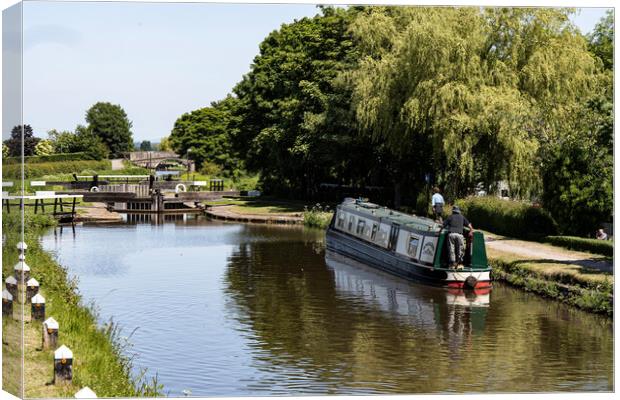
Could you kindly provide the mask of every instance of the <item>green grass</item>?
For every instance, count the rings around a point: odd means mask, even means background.
[[[153,396],[161,393],[162,388],[156,380],[148,382],[141,376],[131,377],[131,360],[123,354],[129,344],[121,339],[118,328],[111,322],[102,328],[97,325],[97,314],[94,308],[84,304],[77,290],[77,282],[69,277],[65,269],[40,247],[38,240],[43,228],[54,224],[52,217],[26,213],[26,241],[28,245],[27,262],[31,269],[32,276],[40,282],[42,295],[46,298],[46,317],[53,316],[60,324],[59,345],[64,344],[74,352],[74,378],[71,386],[48,385],[52,378],[52,351],[43,351],[39,350],[41,338],[40,323],[31,322],[25,324],[25,393],[26,397],[72,397],[75,392],[85,386],[91,387],[99,397],[112,397]],[[8,236],[3,251],[3,270],[4,276],[13,272],[13,267],[17,260],[16,243],[18,239],[19,220],[17,214],[9,216],[3,213],[3,231]],[[19,363],[19,356],[9,344],[3,346],[6,364]],[[8,337],[19,333],[19,323],[11,319],[2,318]],[[16,388],[11,377],[3,370],[3,379],[8,388]]]
[[[487,249],[490,263],[492,267],[493,279],[503,280],[513,285],[535,293],[567,303],[588,311],[613,316],[613,275],[609,273],[604,273],[597,270],[589,269],[576,265],[560,263],[552,260],[525,260],[511,254],[496,251],[492,249]]]
[[[301,215],[307,207],[304,202],[292,201],[286,201],[274,200],[267,198],[253,198],[249,199],[233,198],[225,198],[220,200],[204,202],[205,204],[210,206],[227,205],[232,206],[231,211],[240,214],[259,214],[286,215],[297,214]]]
[[[197,172],[188,174],[183,172],[180,176],[180,180],[197,181],[206,181],[207,183],[205,190],[208,190],[209,181],[212,179],[222,179],[224,182],[224,190],[236,190],[240,191],[249,190],[254,190],[258,188],[259,174],[249,175],[243,175],[237,179],[228,178],[220,176],[210,175],[205,175]]]

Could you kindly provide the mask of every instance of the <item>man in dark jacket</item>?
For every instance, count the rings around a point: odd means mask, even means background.
[[[464,227],[469,227],[469,236],[473,236],[473,228],[470,222],[461,214],[461,210],[458,206],[454,206],[452,210],[452,214],[445,220],[443,225],[444,229],[448,230],[449,266],[451,268],[455,268],[458,266],[459,269],[463,267],[463,260],[465,248],[464,236]]]

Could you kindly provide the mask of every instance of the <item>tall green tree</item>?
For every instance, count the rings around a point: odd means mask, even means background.
[[[613,70],[614,42],[614,10],[610,10],[606,12],[606,14],[595,26],[594,30],[589,36],[589,48],[602,62],[605,68],[609,70]]]
[[[437,8],[373,7],[360,14],[351,26],[356,42],[364,52],[359,68],[352,74],[356,115],[361,131],[377,142],[385,142],[399,160],[420,159],[414,169],[433,170],[449,195],[458,196],[471,192],[478,181],[492,191],[494,183],[502,179],[508,180],[513,190],[524,194],[539,187],[540,141],[556,140],[559,125],[577,100],[591,89],[596,64],[586,47],[586,42],[568,21],[568,10],[511,8]],[[421,185],[421,181],[409,180],[413,184]]]
[[[128,118],[126,113],[120,105],[115,105],[108,102],[98,102],[91,107],[86,113],[86,119],[88,129],[95,135],[101,138],[108,148],[112,157],[120,157],[123,152],[128,152],[133,150],[133,143],[131,127],[132,123]]]
[[[347,167],[360,153],[369,154],[355,135],[353,116],[350,111],[350,89],[336,81],[340,72],[351,67],[358,60],[348,27],[358,8],[338,9],[324,7],[319,15],[282,25],[280,29],[269,34],[259,46],[260,53],[254,60],[250,71],[234,89],[240,101],[238,112],[241,118],[240,128],[235,142],[241,154],[245,155],[249,169],[260,171],[263,189],[269,192],[301,196],[314,196],[321,182],[344,183],[352,169]],[[366,159],[366,175],[371,175],[369,166],[374,158],[370,157]]]
[[[58,131],[54,129],[48,131],[48,136],[53,148],[53,153],[72,153],[83,152],[88,157],[95,160],[100,160],[108,157],[110,152],[100,137],[94,135],[90,129],[82,125],[77,125],[75,132],[67,131]]]
[[[179,154],[185,155],[194,160],[199,168],[206,162],[217,164],[225,170],[232,172],[240,168],[240,162],[232,146],[232,139],[237,124],[234,110],[237,106],[237,99],[229,95],[227,98],[219,102],[212,103],[210,107],[202,108],[182,115],[176,121],[169,137],[170,144],[173,150]]]
[[[23,125],[14,126],[11,131],[11,137],[3,142],[8,148],[10,157],[18,157],[22,155],[22,143],[23,145],[23,152],[24,156],[30,156],[35,155],[35,148],[40,139],[35,137],[31,126],[27,124],[22,126]]]
[[[152,149],[152,145],[150,141],[146,140],[145,140],[140,143],[140,150],[143,151],[151,151]]]

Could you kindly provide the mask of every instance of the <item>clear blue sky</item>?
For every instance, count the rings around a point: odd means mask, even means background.
[[[212,101],[223,98],[248,70],[263,38],[282,24],[318,13],[317,7],[309,5],[282,5],[154,3],[65,3],[28,1],[24,3],[24,121],[32,126],[37,136],[45,137],[48,129],[73,130],[77,124],[84,123],[84,112],[97,101],[106,101],[122,105],[133,122],[134,139],[156,141],[169,134],[175,120],[183,113],[206,106]],[[583,32],[589,32],[604,13],[605,9],[582,9],[574,21]],[[14,124],[8,118],[3,125],[3,137]]]

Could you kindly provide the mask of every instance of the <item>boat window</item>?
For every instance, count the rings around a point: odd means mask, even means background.
[[[358,235],[362,235],[364,231],[365,225],[365,220],[363,220],[359,219],[357,227],[356,232]]]
[[[376,237],[376,234],[378,230],[378,224],[374,223],[372,227],[371,236],[371,240],[374,241]]]
[[[412,257],[416,257],[419,243],[419,238],[412,235],[409,242],[408,249],[408,254]]]
[[[348,227],[348,231],[351,231],[353,226],[354,218],[354,216],[350,216],[349,219]]]
[[[344,226],[344,222],[345,218],[344,213],[340,212],[338,216],[338,221],[337,226],[341,228],[345,227]]]

